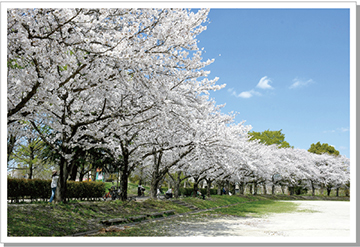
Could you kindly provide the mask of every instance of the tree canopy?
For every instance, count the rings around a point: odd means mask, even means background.
[[[338,156],[340,154],[338,150],[337,150],[332,146],[326,143],[320,144],[322,143],[318,142],[315,144],[311,144],[311,147],[307,150],[312,153],[318,154],[329,153],[327,154]]]
[[[250,140],[260,140],[260,144],[261,143],[268,145],[272,145],[274,144],[279,145],[280,148],[294,148],[286,141],[285,140],[285,134],[281,133],[282,129],[281,129],[277,131],[272,131],[268,129],[262,132],[254,132],[256,131],[249,132],[250,137],[251,136]]]

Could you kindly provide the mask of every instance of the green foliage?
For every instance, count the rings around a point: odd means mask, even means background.
[[[102,197],[102,196],[105,192],[105,184],[101,182],[96,182],[86,181],[82,182],[68,181],[67,184],[67,197],[70,198],[95,198]]]
[[[39,198],[43,199],[48,198],[51,196],[51,180],[29,179],[8,179],[8,199],[14,198],[17,199],[27,197],[33,198],[34,199]]]
[[[293,146],[289,146],[291,145],[283,139],[285,139],[285,134],[281,133],[282,130],[276,131],[270,131],[269,129],[262,132],[254,132],[256,131],[249,132],[250,137],[251,136],[250,140],[260,140],[260,143],[267,144],[265,145],[270,145],[275,144],[280,145],[280,148],[293,148]]]
[[[136,175],[129,177],[129,181],[132,183],[137,184],[139,183],[140,179],[139,175]]]
[[[311,146],[308,150],[308,152],[315,153],[315,154],[319,154],[328,153],[328,154],[338,156],[340,153],[334,147],[329,145],[330,144],[325,143],[321,144],[322,143],[318,142],[315,144],[311,144]]]
[[[7,62],[7,67],[11,69],[24,69],[24,67],[19,65],[17,61],[17,59],[9,59]]]
[[[26,198],[39,199],[46,199],[50,198],[51,194],[51,180],[29,179],[8,179],[8,199],[18,199],[26,197]],[[80,199],[89,198],[97,198],[101,197],[105,192],[105,184],[101,182],[87,182],[89,181],[81,182],[67,181],[67,198],[76,198]]]

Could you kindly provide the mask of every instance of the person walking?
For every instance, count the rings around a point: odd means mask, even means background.
[[[50,203],[52,202],[54,198],[57,185],[59,177],[56,170],[53,170],[52,175],[52,179],[51,186],[52,194],[50,199],[49,202]]]
[[[140,182],[138,185],[138,196],[140,197],[142,194],[142,190],[143,188]]]
[[[173,195],[172,194],[173,190],[172,192],[172,187],[170,187],[166,193],[166,197],[168,198],[172,198]]]

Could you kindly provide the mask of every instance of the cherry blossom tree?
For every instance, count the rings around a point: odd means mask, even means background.
[[[131,119],[164,100],[167,90],[185,86],[189,93],[201,93],[214,87],[215,80],[204,79],[198,82],[197,78],[207,76],[208,72],[202,70],[210,61],[202,62],[201,53],[197,47],[196,35],[207,28],[201,24],[206,21],[208,10],[200,10],[196,13],[183,9],[10,9],[8,13],[8,124],[14,124],[17,119],[28,118],[37,131],[41,125],[47,125],[53,130],[50,136],[42,135],[43,140],[61,155],[60,162],[60,195],[64,196],[67,176],[73,165],[72,159],[73,149],[77,146],[97,145],[96,141],[106,136],[106,125],[115,119],[122,119],[132,125]],[[138,88],[129,94],[124,84],[131,84],[131,88]],[[144,106],[133,107],[142,103],[139,99],[149,102]],[[131,102],[127,105],[120,104],[125,101]]]

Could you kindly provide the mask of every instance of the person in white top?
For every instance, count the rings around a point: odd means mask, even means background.
[[[52,179],[51,186],[52,194],[50,199],[49,202],[50,203],[52,202],[54,198],[57,185],[59,177],[56,170],[55,169],[52,173]]]
[[[172,188],[169,188],[167,192],[166,191],[166,195],[168,198],[172,198]]]

